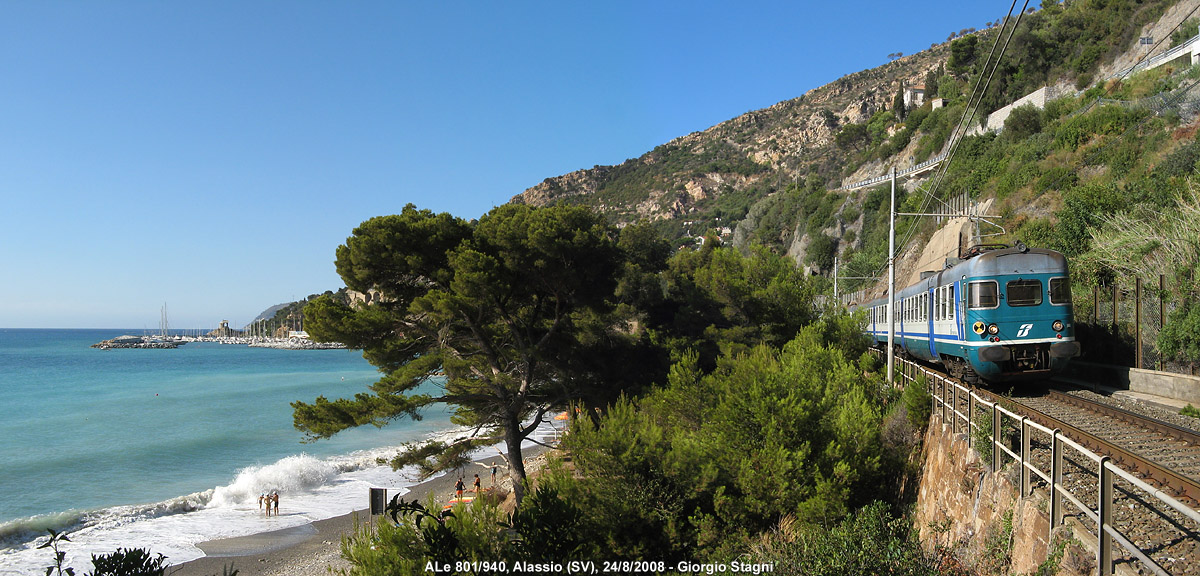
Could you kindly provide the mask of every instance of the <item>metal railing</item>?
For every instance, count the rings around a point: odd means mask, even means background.
[[[896,177],[899,178],[918,173],[928,168],[941,162],[946,158],[947,154],[943,153],[935,157],[903,170],[896,171]],[[890,175],[886,175],[876,177],[855,183],[843,186],[834,190],[846,191],[860,188],[886,181],[890,178]]]
[[[1033,492],[1032,475],[1036,474],[1048,487],[1050,499],[1050,537],[1056,527],[1063,525],[1065,516],[1064,499],[1096,526],[1097,562],[1100,574],[1114,574],[1113,551],[1115,542],[1155,574],[1171,576],[1166,570],[1135,544],[1112,523],[1114,504],[1114,481],[1119,478],[1143,493],[1195,522],[1200,523],[1200,513],[1119,467],[1106,456],[1099,456],[1066,436],[1058,429],[1050,429],[981,396],[960,383],[912,362],[897,357],[896,373],[908,385],[925,375],[932,400],[933,417],[950,426],[953,432],[965,431],[970,446],[980,426],[974,419],[988,413],[991,419],[991,432],[988,438],[992,446],[992,470],[999,471],[1005,453],[1020,466],[1020,494],[1022,498]],[[1095,508],[1085,503],[1063,483],[1064,459],[1067,448],[1096,465],[1096,488],[1099,496]],[[1051,470],[1040,470],[1031,459],[1031,439],[1035,433],[1047,434],[1051,451]],[[1019,425],[1019,453],[1009,448],[997,432],[1004,429],[1005,418]],[[966,413],[959,408],[960,400],[966,400]]]

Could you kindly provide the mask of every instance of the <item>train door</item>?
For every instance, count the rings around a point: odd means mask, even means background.
[[[931,359],[935,361],[939,358],[936,348],[936,335],[934,323],[936,317],[937,303],[937,288],[936,286],[927,290],[925,312],[927,319],[926,325],[928,333],[928,342]]]
[[[952,302],[955,309],[955,327],[957,331],[957,340],[962,343],[965,339],[965,321],[966,317],[965,310],[961,296],[962,292],[962,287],[961,282],[956,280],[952,285]]]

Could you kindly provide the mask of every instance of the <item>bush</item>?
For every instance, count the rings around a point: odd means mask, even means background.
[[[778,567],[791,567],[798,573],[813,576],[825,575],[850,576],[885,574],[915,576],[940,574],[937,563],[924,553],[909,521],[892,515],[885,503],[877,502],[865,507],[831,529],[794,528],[794,523],[784,523],[782,528],[752,549],[749,556],[751,562],[772,563]]]
[[[1183,176],[1195,173],[1200,161],[1200,142],[1193,141],[1179,147],[1164,158],[1157,167],[1157,171],[1163,176]]]
[[[154,558],[148,551],[139,548],[129,549],[118,548],[115,552],[105,555],[92,555],[93,571],[91,576],[162,576],[166,569],[165,563],[166,557],[160,553]]]
[[[1013,109],[1004,124],[1004,133],[1007,138],[1013,141],[1020,141],[1042,131],[1042,112],[1030,104]]]
[[[1158,347],[1164,357],[1175,358],[1184,361],[1200,358],[1200,305],[1192,302],[1184,302],[1180,307],[1170,314],[1158,337]]]
[[[928,380],[923,374],[913,382],[906,386],[902,395],[902,401],[905,407],[909,422],[913,429],[923,433],[927,427],[932,413],[932,397],[928,391]]]

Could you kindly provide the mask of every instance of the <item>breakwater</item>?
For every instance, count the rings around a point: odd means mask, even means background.
[[[117,349],[132,348],[155,349],[173,349],[187,342],[178,340],[164,340],[152,338],[132,336],[122,336],[102,341],[91,346],[92,348],[103,349]]]
[[[172,349],[191,342],[205,342],[230,345],[242,345],[251,347],[293,350],[315,350],[346,349],[344,344],[332,342],[318,342],[303,338],[279,338],[236,336],[223,336],[219,337],[207,336],[190,337],[186,336],[156,337],[128,336],[128,335],[98,342],[90,347],[100,349],[119,349],[132,348],[155,349]]]

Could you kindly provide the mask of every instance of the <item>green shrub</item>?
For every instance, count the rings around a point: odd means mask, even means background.
[[[801,527],[790,532],[774,534],[752,548],[748,556],[751,562],[772,564],[779,568],[791,568],[798,574],[813,576],[865,576],[883,574],[902,576],[918,576],[942,574],[935,560],[924,553],[909,520],[892,515],[885,503],[876,502],[865,507],[830,529]]]
[[[92,561],[94,569],[91,576],[162,576],[166,570],[164,555],[151,556],[149,552],[141,548],[127,549],[118,548],[114,553],[103,555],[92,555]]]
[[[928,391],[928,380],[923,374],[905,387],[902,396],[902,401],[905,407],[909,423],[914,429],[923,433],[928,426],[930,417],[932,413],[932,397]]]

